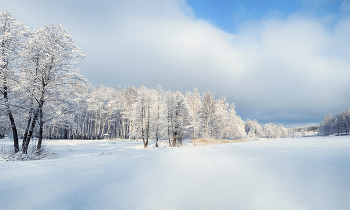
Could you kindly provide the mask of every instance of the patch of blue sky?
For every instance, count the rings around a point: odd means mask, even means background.
[[[244,1],[240,0],[188,0],[187,2],[194,12],[196,18],[202,19],[223,30],[230,33],[236,33],[239,29],[241,24],[251,21],[255,21],[270,18],[284,19],[296,13],[300,13],[308,16],[312,16],[316,18],[320,17],[331,16],[333,21],[329,21],[328,23],[331,27],[335,19],[340,18],[339,13],[339,9],[343,1],[333,0],[324,0],[320,1],[310,0],[289,1],[285,0],[278,1],[248,0]]]

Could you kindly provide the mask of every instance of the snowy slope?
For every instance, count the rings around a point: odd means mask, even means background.
[[[249,142],[202,146],[190,146],[178,148],[167,148],[169,147],[142,149],[141,141],[90,141],[49,140],[45,142],[61,155],[57,159],[26,161],[0,161],[0,209],[82,209],[86,210],[91,209],[294,209],[350,209],[350,136],[341,137],[314,137],[291,139],[267,140]],[[13,144],[7,140],[0,140],[0,146]]]

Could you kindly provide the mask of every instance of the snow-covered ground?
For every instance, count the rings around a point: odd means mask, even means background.
[[[350,136],[316,137],[270,140],[202,146],[186,146],[178,148],[163,147],[143,149],[141,141],[93,141],[47,140],[46,144],[56,150],[60,157],[54,159],[27,161],[0,161],[0,209],[33,209],[37,210],[46,209],[161,209],[294,209],[350,209]],[[8,140],[0,140],[0,146],[13,144]]]

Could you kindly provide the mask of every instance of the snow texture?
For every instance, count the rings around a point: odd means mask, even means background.
[[[162,143],[160,148],[152,148],[143,149],[142,141],[74,140],[46,140],[45,144],[55,150],[60,156],[54,159],[23,161],[0,161],[0,209],[33,209],[37,210],[48,209],[163,209],[307,209],[350,209],[350,136],[341,136],[337,137],[316,137],[270,140],[200,146],[187,146],[176,148],[163,147],[166,143]],[[0,140],[0,146],[14,144],[8,140]]]

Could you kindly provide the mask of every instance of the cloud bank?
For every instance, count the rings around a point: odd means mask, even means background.
[[[308,14],[296,13],[286,18],[267,17],[258,21],[247,21],[240,25],[237,34],[227,33],[203,20],[196,18],[194,11],[183,1],[170,0],[166,1],[90,1],[86,3],[77,1],[43,2],[39,1],[35,4],[26,2],[6,2],[5,6],[20,21],[27,25],[37,27],[47,24],[60,23],[66,27],[86,56],[82,64],[82,73],[94,85],[103,84],[107,86],[115,86],[142,85],[155,87],[159,84],[165,89],[187,91],[196,86],[200,92],[213,91],[219,96],[226,96],[228,101],[237,105],[237,112],[244,119],[257,119],[260,123],[270,122],[281,123],[286,126],[299,124],[318,123],[326,112],[336,113],[350,106],[350,26],[349,3],[344,1],[336,15],[324,17],[314,17]]]

